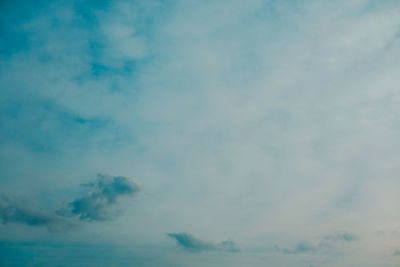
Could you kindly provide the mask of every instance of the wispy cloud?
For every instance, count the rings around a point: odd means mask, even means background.
[[[199,239],[188,233],[170,233],[166,234],[171,238],[175,239],[178,245],[192,252],[207,251],[218,251],[235,252],[239,252],[240,250],[233,241],[227,240],[216,244],[209,242],[203,241]]]
[[[281,249],[278,247],[276,247],[277,250],[282,252],[285,254],[294,254],[307,253],[314,252],[318,249],[315,247],[310,243],[306,241],[302,241],[298,243],[297,243],[295,247],[290,249],[288,248]]]
[[[75,217],[82,221],[99,221],[108,220],[117,216],[117,212],[112,212],[112,208],[117,208],[121,198],[135,195],[140,190],[138,185],[130,178],[119,176],[110,176],[99,174],[97,180],[86,184],[82,184],[86,191],[84,195],[68,203],[68,206],[57,210],[53,212],[46,211],[30,207],[27,201],[23,201],[17,198],[4,195],[0,195],[0,219],[3,224],[12,223],[19,223],[34,227],[46,227],[52,231],[66,230],[70,228],[74,225],[74,221],[68,218]]]
[[[357,235],[351,233],[345,232],[346,233],[341,233],[332,235],[328,235],[324,237],[325,240],[340,241],[350,242],[357,241],[359,239]]]
[[[73,225],[71,223],[51,213],[37,210],[29,206],[29,205],[26,201],[24,202],[16,198],[11,197],[3,195],[0,195],[0,218],[3,224],[12,223],[18,223],[23,224],[34,227],[46,227],[52,231],[58,231],[68,229]]]
[[[332,247],[338,245],[337,243],[344,242],[348,243],[353,242],[360,239],[354,234],[346,232],[341,233],[328,235],[321,238],[319,242],[314,245],[307,241],[301,241],[296,244],[293,248],[285,248],[281,249],[277,244],[275,247],[276,250],[285,254],[294,254],[309,253],[320,252],[321,250],[332,249]]]
[[[211,243],[203,241],[202,241],[198,239],[192,235],[187,233],[169,233],[168,236],[176,240],[177,244],[182,247],[191,251],[195,251],[214,250],[215,246]]]
[[[67,208],[60,209],[56,213],[61,216],[71,217],[76,216],[81,220],[96,221],[101,221],[111,219],[116,215],[110,212],[110,208],[116,206],[121,198],[126,197],[133,196],[140,190],[138,184],[129,178],[120,176],[110,176],[98,174],[98,179],[94,182],[82,185],[86,191],[84,196],[78,198],[69,203]]]

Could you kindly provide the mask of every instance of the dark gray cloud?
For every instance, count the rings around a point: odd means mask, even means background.
[[[18,223],[36,227],[46,227],[52,231],[63,230],[70,227],[71,223],[68,222],[64,219],[58,217],[54,214],[36,210],[30,207],[24,202],[18,199],[10,197],[4,195],[0,195],[0,218],[3,224],[12,223]]]
[[[107,220],[113,217],[114,214],[110,214],[110,208],[116,205],[122,197],[131,196],[135,195],[140,190],[137,184],[129,178],[120,176],[110,176],[98,174],[98,179],[94,182],[81,185],[87,190],[84,196],[78,198],[69,203],[68,207],[61,209],[56,212],[59,216],[73,217],[77,216],[80,220],[99,221]]]
[[[207,251],[218,251],[235,252],[239,252],[240,250],[233,241],[227,240],[216,244],[209,242],[201,240],[188,233],[171,233],[167,234],[170,238],[175,239],[178,245],[192,252]]]

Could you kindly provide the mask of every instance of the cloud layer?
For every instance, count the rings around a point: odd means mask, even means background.
[[[1,210],[0,240],[45,240],[95,244],[103,241],[112,246],[142,247],[148,261],[117,263],[132,266],[315,266],[319,267],[358,266],[369,267],[398,265],[398,258],[393,255],[398,248],[400,214],[393,203],[399,203],[400,111],[400,93],[397,88],[400,75],[400,5],[398,1],[352,0],[288,0],[230,0],[206,1],[190,0],[20,1],[2,0],[0,5],[0,168]],[[80,227],[55,234],[40,229],[58,226],[59,222],[72,222]],[[97,172],[124,175],[120,177],[101,176],[90,184],[88,178]],[[241,253],[219,253],[237,248],[226,237],[231,238],[240,245]],[[67,246],[56,255],[68,258],[72,249]],[[135,182],[124,177],[139,177],[140,189]],[[208,253],[186,253],[201,248]],[[41,251],[29,247],[29,251],[38,255]],[[91,265],[86,257],[81,265]],[[28,202],[12,196],[25,196]],[[174,247],[174,239],[182,248]],[[32,257],[29,265],[37,265]],[[165,233],[175,234],[166,239]]]

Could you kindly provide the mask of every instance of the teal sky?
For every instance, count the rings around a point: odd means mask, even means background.
[[[0,2],[0,266],[63,266],[212,267],[273,266],[323,267],[346,266],[374,267],[399,266],[400,262],[400,177],[400,89],[400,2],[395,0],[306,0],[192,0],[40,1],[4,0]]]

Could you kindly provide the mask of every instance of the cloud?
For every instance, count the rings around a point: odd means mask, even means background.
[[[169,233],[168,236],[176,240],[178,245],[182,247],[191,251],[195,251],[214,250],[215,248],[216,247],[212,244],[198,239],[192,235],[187,233]]]
[[[396,256],[400,256],[400,250],[396,250],[393,255]]]
[[[233,252],[239,252],[240,250],[236,245],[236,243],[230,240],[226,240],[219,243],[217,245],[218,248],[224,251]]]
[[[324,249],[331,250],[337,248],[342,247],[345,245],[342,243],[352,243],[359,240],[358,236],[352,233],[346,232],[342,232],[344,233],[339,233],[327,235],[321,238],[320,242],[318,244],[318,248],[319,250]]]
[[[110,173],[124,172],[146,177],[144,186],[154,196],[132,213],[126,213],[128,219],[110,231],[102,230],[101,235],[108,240],[127,234],[137,234],[155,243],[174,229],[190,229],[200,237],[217,236],[227,232],[244,247],[267,243],[264,237],[273,237],[272,243],[285,244],[288,251],[294,251],[299,240],[307,240],[322,253],[343,252],[334,266],[351,266],[356,257],[380,265],[387,261],[378,255],[384,249],[390,257],[394,251],[389,235],[368,238],[368,232],[381,229],[389,233],[400,217],[391,203],[398,203],[399,144],[398,140],[400,91],[396,90],[400,68],[399,5],[397,1],[348,0],[328,1],[304,1],[232,0],[210,1],[173,0],[126,1],[43,1],[1,1],[0,18],[2,41],[0,45],[0,187],[2,191],[37,196],[38,192],[71,188],[84,182],[81,178],[94,171]],[[70,197],[60,194],[51,199],[56,203],[66,200],[64,215],[75,222],[89,211],[77,208],[78,200],[99,203],[101,212],[107,219],[127,194],[121,196],[112,204],[84,194]],[[364,235],[356,243],[337,237],[324,241],[328,247],[321,248],[315,237],[343,227]],[[278,263],[271,266],[295,266],[295,259],[275,253]],[[90,229],[94,231],[107,225],[92,224]],[[82,187],[86,191],[96,191],[95,187]],[[347,253],[351,249],[359,249],[359,254]],[[300,255],[314,257],[313,252]],[[238,266],[264,266],[246,264]]]
[[[0,195],[0,218],[3,224],[12,223],[18,223],[34,227],[47,227],[49,230],[54,231],[63,230],[71,227],[71,223],[66,221],[66,220],[58,217],[54,214],[36,210],[27,206],[26,202],[21,201],[4,195]]]
[[[121,198],[126,197],[130,197],[136,194],[140,190],[138,185],[134,181],[129,178],[121,176],[110,176],[98,174],[98,179],[94,182],[81,185],[86,189],[85,195],[76,199],[69,203],[67,208],[60,209],[56,213],[61,216],[72,217],[77,216],[80,220],[95,221],[104,221],[112,218],[114,214],[110,212],[110,208],[115,207]]]
[[[192,252],[207,251],[218,251],[235,252],[239,252],[240,250],[233,241],[228,240],[215,244],[208,242],[200,240],[192,235],[188,233],[170,233],[166,235],[176,240],[177,244],[182,247]]]
[[[279,249],[279,248],[277,249],[281,251],[285,254],[294,254],[305,253],[314,252],[317,250],[313,245],[306,241],[300,241],[302,242],[298,242],[294,248],[290,249],[287,248],[283,249]]]
[[[339,241],[352,242],[358,240],[358,237],[354,234],[346,232],[345,233],[341,233],[333,235],[329,235],[324,237],[325,240]]]
[[[109,176],[98,174],[98,179],[94,182],[81,185],[86,189],[85,195],[68,203],[68,207],[57,210],[54,212],[49,212],[30,207],[27,201],[23,201],[14,197],[4,195],[0,195],[0,219],[3,224],[14,223],[18,223],[34,227],[46,227],[51,231],[56,231],[67,230],[73,226],[74,222],[68,219],[68,217],[77,217],[83,221],[101,221],[110,219],[117,213],[112,213],[110,210],[118,205],[119,199],[128,196],[132,196],[140,190],[138,185],[129,178],[120,176]]]
[[[284,253],[285,254],[296,254],[313,252],[317,252],[327,248],[331,250],[336,242],[353,242],[359,239],[358,238],[355,234],[354,234],[346,232],[342,233],[334,234],[324,236],[315,246],[310,243],[311,242],[305,241],[298,242],[294,248],[286,248],[280,249],[279,246],[275,246],[276,250]]]

